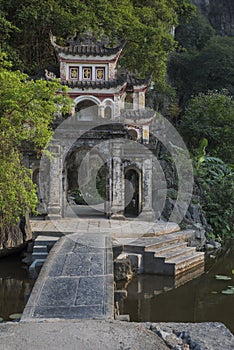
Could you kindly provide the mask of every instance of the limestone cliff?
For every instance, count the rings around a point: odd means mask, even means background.
[[[199,7],[200,11],[208,18],[211,24],[216,30],[217,34],[221,35],[230,36],[234,36],[234,0],[193,0],[194,4]]]

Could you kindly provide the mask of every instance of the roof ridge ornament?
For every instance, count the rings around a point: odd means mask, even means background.
[[[51,72],[46,69],[45,70],[45,74],[46,80],[55,80],[56,79],[56,75],[52,72]]]
[[[78,34],[76,31],[75,34],[73,36],[69,36],[66,41],[68,45],[73,45],[71,46],[78,45],[96,45],[100,44],[98,41],[98,40],[93,34],[91,31],[86,31],[82,34]]]

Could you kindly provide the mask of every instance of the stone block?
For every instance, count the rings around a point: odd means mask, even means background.
[[[94,305],[90,306],[80,306],[66,307],[62,306],[50,307],[45,307],[37,306],[34,311],[33,316],[36,318],[54,318],[75,319],[77,318],[82,319],[92,318],[97,318],[99,319],[103,317],[103,312],[101,305],[93,306]]]
[[[75,305],[80,305],[84,306],[93,305],[102,305],[104,301],[103,291],[105,286],[104,287],[105,280],[104,276],[97,276],[95,277],[81,277],[80,280],[76,298]]]
[[[38,306],[43,306],[50,307],[57,306],[55,307],[62,306],[69,306],[74,305],[79,279],[77,278],[70,278],[57,277],[53,278],[50,278],[46,280],[44,285],[38,302]]]
[[[78,254],[70,253],[72,254],[67,254],[66,259],[66,260],[62,273],[63,276],[86,276],[103,275],[104,273],[104,268],[103,264],[104,254]]]

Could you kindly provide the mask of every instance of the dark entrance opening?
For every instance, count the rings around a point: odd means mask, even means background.
[[[78,119],[81,120],[87,121],[96,120],[98,117],[98,105],[92,101],[88,100],[83,100],[77,104],[75,109]]]
[[[140,182],[139,173],[134,169],[128,169],[125,173],[125,213],[124,211],[125,216],[131,216],[135,217],[139,215],[140,211]]]
[[[96,151],[89,148],[81,148],[83,147],[73,150],[66,159],[65,168],[65,181],[66,185],[64,189],[67,202],[69,204],[69,208],[78,215],[88,216],[103,215],[105,214],[105,206],[107,195],[107,174],[106,165],[100,154]],[[68,212],[65,214],[69,216]]]

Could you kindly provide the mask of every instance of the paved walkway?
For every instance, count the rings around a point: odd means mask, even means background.
[[[69,218],[57,220],[31,220],[32,229],[35,235],[52,235],[61,236],[61,239],[55,244],[48,257],[37,280],[23,314],[22,320],[26,320],[64,318],[68,319],[93,318],[104,319],[113,318],[114,308],[113,261],[112,245],[113,239],[119,243],[127,238],[128,242],[137,238],[144,236],[159,236],[166,233],[170,233],[179,229],[178,225],[171,223],[165,223],[161,222],[155,223],[136,220],[108,220],[104,218],[97,217]]]
[[[74,218],[65,218],[57,220],[39,220],[33,219],[30,221],[32,230],[35,234],[45,234],[52,235],[56,233],[61,235],[65,235],[73,233],[96,233],[107,234],[113,238],[130,237],[135,238],[145,236],[156,236],[174,232],[179,230],[179,226],[177,224],[169,222],[151,222],[136,220],[109,220],[105,218],[88,218],[76,217]]]
[[[55,245],[52,249],[39,275],[23,314],[22,320],[27,320],[55,318],[77,319],[84,318],[113,318],[114,307],[113,262],[111,238],[103,234],[86,233],[84,234],[78,233],[62,237]]]

